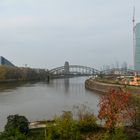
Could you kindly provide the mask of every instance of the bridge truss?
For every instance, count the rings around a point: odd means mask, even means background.
[[[68,70],[66,70],[65,66],[63,66],[52,69],[49,71],[52,76],[88,76],[95,75],[101,73],[99,71],[93,68],[85,66],[77,65],[69,65]]]

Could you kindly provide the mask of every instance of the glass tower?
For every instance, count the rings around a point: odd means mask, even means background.
[[[11,62],[4,58],[5,57],[0,56],[0,65],[9,66],[15,67],[14,66]]]
[[[140,71],[140,23],[137,23],[135,27],[135,44],[134,48],[135,46],[134,51],[134,68],[136,71]]]

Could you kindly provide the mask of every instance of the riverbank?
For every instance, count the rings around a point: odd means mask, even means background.
[[[27,82],[25,83],[30,82],[40,82],[41,81],[46,82],[44,81],[49,82],[49,78],[47,79],[48,78],[44,79],[28,79],[24,80],[18,79],[10,79],[0,80],[0,84],[8,84],[12,83],[10,84],[15,83],[24,83]]]
[[[90,90],[102,93],[107,93],[110,89],[121,90],[119,89],[124,90],[131,93],[140,94],[140,87],[137,87],[125,85],[118,84],[106,83],[99,81],[98,81],[93,78],[89,78],[91,79],[87,79],[85,82],[85,88]]]
[[[46,80],[48,81],[50,77],[49,78],[49,73],[48,71],[44,69],[40,69],[25,67],[16,67],[2,66],[1,64],[0,69],[0,83],[10,83],[22,81],[27,81],[42,80]]]

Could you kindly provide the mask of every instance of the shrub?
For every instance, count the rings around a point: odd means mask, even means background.
[[[97,127],[96,121],[96,117],[92,114],[88,114],[84,116],[82,120],[79,120],[78,124],[79,128],[80,131],[84,132],[88,132],[96,129]]]
[[[136,95],[134,95],[131,97],[130,106],[133,106],[133,109],[135,112],[134,116],[131,117],[131,120],[130,120],[134,128],[135,127],[140,126],[140,96]]]
[[[82,140],[80,134],[80,132],[78,130],[77,123],[73,118],[73,116],[71,112],[64,112],[60,117],[56,117],[55,120],[55,124],[51,124],[47,125],[46,132],[46,139],[49,140],[57,139],[60,140]]]
[[[30,139],[26,139],[28,138],[23,134],[20,132],[19,131],[19,130],[14,129],[9,131],[3,131],[5,132],[1,133],[0,138],[0,140],[28,140]]]
[[[7,124],[5,126],[5,132],[10,132],[14,130],[18,130],[20,132],[24,134],[28,134],[29,130],[29,125],[28,127],[29,123],[27,119],[25,118],[27,117],[17,115],[9,115],[7,118]]]
[[[128,140],[128,137],[123,128],[118,128],[114,129],[114,130],[111,134],[110,131],[108,131],[103,135],[102,140]]]
[[[46,123],[45,137],[47,140],[59,139],[60,135],[60,132],[59,134],[58,129],[56,125],[51,123],[50,125],[50,123]]]
[[[77,123],[73,118],[73,116],[71,112],[64,112],[61,117],[56,118],[56,124],[59,131],[60,137],[62,139],[77,140],[78,140],[79,134],[78,128],[77,127]]]
[[[96,124],[97,119],[94,114],[92,110],[85,105],[81,105],[81,106],[76,109],[78,109],[77,113],[78,121],[78,127],[80,131],[84,132],[88,132],[96,129],[97,127],[97,122]]]

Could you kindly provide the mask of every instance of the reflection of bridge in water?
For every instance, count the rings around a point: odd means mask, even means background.
[[[52,78],[53,77],[59,77],[57,78],[62,77],[67,77],[82,76],[90,76],[94,75],[99,74],[99,71],[93,68],[85,66],[77,65],[69,65],[69,63],[67,62],[65,62],[65,65],[60,67],[55,68],[50,70],[49,72]]]

